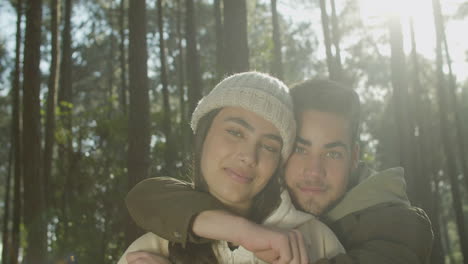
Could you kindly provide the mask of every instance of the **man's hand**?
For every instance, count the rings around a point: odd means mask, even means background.
[[[136,252],[131,252],[127,253],[126,258],[128,264],[171,264],[167,258],[156,254],[143,251],[134,251]]]

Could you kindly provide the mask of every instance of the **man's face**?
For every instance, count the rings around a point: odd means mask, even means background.
[[[314,110],[307,110],[302,113],[295,149],[288,161],[286,165],[285,177],[287,186],[295,205],[305,211],[316,215],[320,215],[342,197],[346,191],[350,170],[356,166],[359,149],[357,144],[352,144],[351,140],[350,127],[349,122],[343,117],[333,113],[321,112]]]

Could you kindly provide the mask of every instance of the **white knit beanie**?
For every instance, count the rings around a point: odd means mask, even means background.
[[[201,118],[212,110],[229,106],[237,106],[253,112],[270,122],[279,130],[283,145],[281,153],[284,161],[288,159],[293,146],[296,134],[296,125],[293,110],[292,100],[287,87],[283,82],[278,79],[266,74],[257,72],[245,72],[232,75],[223,80],[207,95],[200,100],[192,115],[191,126],[194,133]]]

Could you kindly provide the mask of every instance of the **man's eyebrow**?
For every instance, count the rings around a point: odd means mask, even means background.
[[[256,131],[255,130],[255,128],[245,120],[239,117],[228,117],[224,119],[224,121],[229,122],[233,122],[242,126],[248,130],[252,132]],[[279,136],[275,134],[266,134],[265,137],[277,141],[281,144],[283,143],[282,138]]]
[[[296,142],[301,144],[303,145],[310,146],[313,144],[310,141],[303,138],[299,136],[297,136],[296,141]]]
[[[343,147],[344,149],[348,151],[349,149],[348,145],[341,141],[337,141],[329,143],[328,143],[323,146],[326,148]]]

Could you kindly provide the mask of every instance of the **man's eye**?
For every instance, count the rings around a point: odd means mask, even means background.
[[[333,159],[342,159],[344,155],[340,152],[336,151],[331,151],[327,152],[326,156]]]
[[[230,134],[236,137],[242,138],[241,137],[243,136],[241,132],[238,130],[230,129],[225,130]]]

